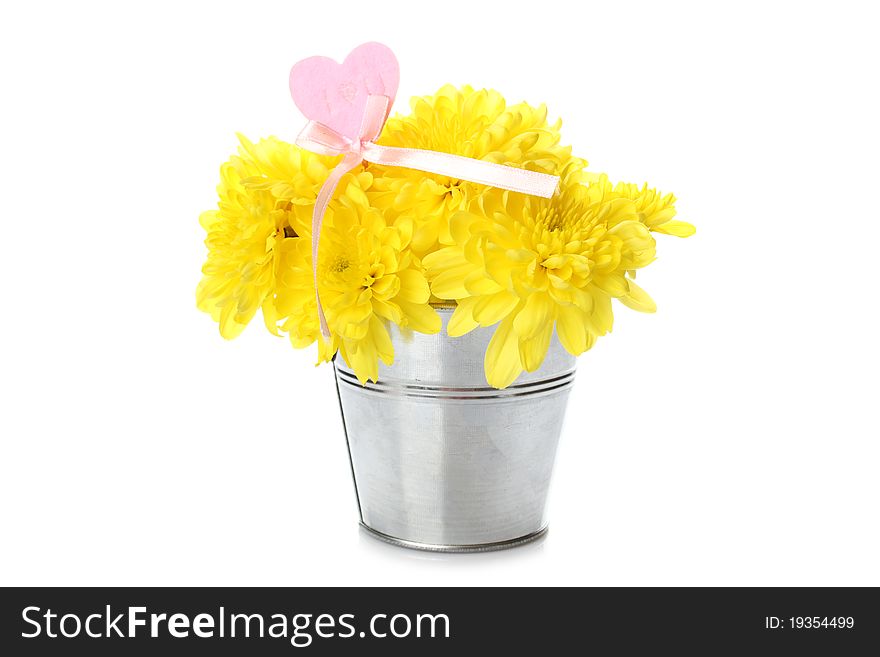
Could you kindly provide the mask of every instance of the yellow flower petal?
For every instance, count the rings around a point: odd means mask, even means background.
[[[450,235],[456,244],[464,244],[471,235],[471,227],[476,223],[480,222],[480,218],[471,212],[455,212],[449,219],[450,229]]]
[[[422,263],[428,273],[429,279],[448,270],[467,265],[468,261],[463,256],[459,247],[445,247],[429,254],[422,258]]]
[[[656,312],[656,304],[650,296],[640,287],[634,281],[628,280],[627,282],[629,290],[626,294],[620,297],[620,301],[628,307],[641,312],[650,313]]]
[[[379,277],[379,279],[372,282],[369,288],[371,292],[370,298],[375,297],[384,300],[388,300],[398,295],[402,286],[402,281],[398,275],[390,274]]]
[[[589,348],[589,344],[587,327],[588,317],[581,309],[575,306],[561,306],[558,311],[556,323],[557,334],[562,345],[571,355],[578,356]]]
[[[540,335],[548,325],[552,328],[556,306],[548,294],[539,292],[529,295],[522,309],[518,312],[514,321],[514,328],[519,337],[526,339]]]
[[[486,296],[478,297],[472,308],[472,316],[481,326],[490,326],[505,318],[518,305],[519,301],[517,296],[507,291],[503,291]]]
[[[245,327],[245,324],[239,323],[234,320],[234,314],[235,306],[227,305],[222,307],[220,315],[220,321],[219,326],[222,337],[229,339],[233,339],[239,335]]]
[[[338,347],[337,339],[335,337],[325,338],[321,335],[317,338],[318,348],[319,362],[328,362],[333,359],[334,355],[337,353]]]
[[[592,328],[591,332],[599,336],[604,335],[612,330],[613,322],[613,315],[610,297],[598,289],[592,289],[593,304],[592,309],[588,315]]]
[[[431,292],[427,281],[422,273],[413,269],[408,269],[399,273],[400,283],[400,289],[398,293],[399,300],[420,304],[427,303],[430,297]]]
[[[536,371],[541,365],[547,353],[553,332],[553,322],[549,322],[541,327],[533,337],[519,340],[519,354],[522,365],[526,371],[531,372]]]
[[[438,333],[441,329],[442,321],[438,313],[430,305],[400,301],[399,303],[403,317],[402,321],[404,327],[426,334],[433,334]]]
[[[394,352],[393,345],[388,332],[384,324],[379,318],[374,315],[370,320],[370,334],[379,357],[386,365],[392,365],[394,361]]]
[[[523,369],[520,360],[517,335],[513,329],[513,319],[510,317],[500,323],[494,333],[487,348],[484,360],[484,367],[488,383],[493,387],[501,389],[505,388],[515,381]]]
[[[360,340],[356,342],[351,342],[345,341],[345,348],[340,350],[348,366],[353,370],[361,384],[365,385],[369,380],[378,381],[378,354],[375,346],[371,340]]]
[[[460,300],[457,305],[447,325],[447,334],[452,337],[458,337],[463,335],[478,327],[479,323],[473,317],[472,313],[473,307],[478,299],[472,297]]]
[[[267,298],[263,303],[261,308],[265,326],[269,332],[276,336],[280,336],[277,324],[278,320],[278,316],[273,299]]]
[[[628,286],[622,270],[618,270],[609,275],[599,276],[594,277],[593,281],[595,285],[608,295],[612,297],[617,298],[624,296],[628,290]]]
[[[383,318],[398,324],[402,323],[404,315],[399,302],[386,302],[374,297],[371,301],[372,311],[376,315]]]
[[[656,232],[684,238],[695,234],[696,230],[692,224],[677,220],[672,220],[651,228]]]
[[[430,286],[432,294],[444,299],[458,299],[470,296],[464,284],[465,279],[474,269],[472,265],[467,264],[443,272],[433,279]]]
[[[411,244],[414,251],[419,254],[427,253],[431,247],[437,243],[439,235],[439,225],[437,221],[423,221],[417,225],[412,236]]]

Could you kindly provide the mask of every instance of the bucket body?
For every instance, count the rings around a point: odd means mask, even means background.
[[[380,366],[378,383],[361,384],[339,356],[333,362],[362,525],[377,538],[408,547],[451,552],[480,551],[510,547],[536,539],[546,531],[545,506],[568,396],[574,378],[575,358],[565,351],[554,334],[547,357],[539,370],[521,375],[510,387],[500,391],[487,385],[484,372],[484,353],[495,328],[480,328],[455,339],[445,334],[452,309],[439,308],[444,327],[437,335],[403,334],[396,325],[389,326],[396,359],[392,367]]]

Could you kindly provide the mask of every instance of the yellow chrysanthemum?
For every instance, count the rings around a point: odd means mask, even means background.
[[[283,319],[281,330],[287,333],[293,346],[297,348],[307,347],[318,340],[320,360],[329,360],[337,349],[320,338],[320,333],[312,265],[312,248],[311,219],[314,203],[313,198],[311,204],[302,204],[295,207],[297,216],[301,214],[303,218],[295,220],[298,233],[279,244],[279,267],[276,282],[275,308],[279,317]],[[364,188],[372,177],[366,178],[362,171],[359,175],[348,174],[343,177],[336,191],[336,197],[331,203],[324,221],[323,233],[327,233],[334,212],[340,204],[353,205],[364,204]],[[322,240],[321,249],[322,257],[327,254],[328,244]]]
[[[411,222],[403,221],[388,225],[381,213],[370,205],[366,194],[355,181],[343,179],[342,189],[331,203],[324,218],[320,246],[318,276],[322,303],[331,334],[329,343],[320,338],[313,281],[310,235],[305,235],[286,241],[282,247],[285,256],[283,270],[280,275],[277,304],[279,313],[288,316],[282,328],[288,332],[295,347],[305,346],[318,338],[320,360],[329,360],[337,350],[363,383],[378,380],[378,363],[380,359],[389,366],[393,363],[394,351],[385,322],[392,322],[406,329],[435,334],[440,330],[441,320],[429,304],[430,291],[421,262],[410,252]]]
[[[255,190],[268,190],[279,203],[294,214],[290,220],[297,234],[303,234],[311,230],[312,212],[318,192],[341,157],[322,156],[275,138],[262,139],[255,145],[239,134],[241,155],[250,159],[259,173],[242,180],[245,187]],[[361,189],[368,189],[372,183],[372,175],[359,166],[352,173]]]
[[[672,219],[677,213],[674,205],[676,200],[672,193],[664,195],[645,184],[641,187],[631,183],[618,183],[612,186],[606,174],[595,174],[583,172],[582,180],[601,192],[606,198],[617,197],[623,197],[631,200],[635,203],[639,219],[650,231],[681,237],[687,237],[695,234],[695,228],[692,224]]]
[[[275,308],[276,277],[284,257],[292,245],[286,243],[310,230],[312,208],[319,189],[338,159],[317,155],[272,137],[253,143],[239,134],[240,151],[221,167],[221,181],[217,189],[219,196],[218,209],[203,213],[199,220],[207,232],[208,255],[197,292],[197,305],[219,322],[221,334],[227,338],[237,337],[261,307],[267,328],[277,336],[277,321],[285,315]],[[356,177],[357,184],[368,187],[373,177],[360,170]]]
[[[560,145],[559,122],[548,124],[546,106],[533,107],[525,103],[508,106],[502,96],[496,91],[446,85],[433,96],[412,98],[411,103],[412,113],[407,116],[394,116],[388,120],[378,143],[383,145],[425,149],[455,154],[545,173],[556,174],[572,161],[570,147]],[[373,204],[382,210],[390,220],[402,216],[415,220],[413,250],[421,256],[442,244],[450,244],[449,217],[456,211],[464,208],[473,198],[487,194],[500,194],[500,190],[465,181],[403,168],[371,165],[369,169],[377,172],[377,180],[370,193]],[[580,169],[587,163],[577,159]]]
[[[275,306],[278,314],[283,320],[279,328],[288,335],[292,345],[296,348],[307,348],[320,337],[320,330],[314,286],[311,250],[311,235],[307,233],[284,241],[279,247],[281,254],[281,265],[278,272]]]
[[[618,183],[613,190],[616,194],[634,201],[641,221],[651,231],[681,237],[687,237],[695,233],[695,227],[689,223],[671,219],[677,214],[674,205],[676,199],[673,194],[661,195],[657,190],[649,188],[645,183],[640,189],[636,184],[626,183]]]
[[[197,305],[218,321],[223,337],[236,337],[261,308],[267,329],[279,336],[279,325],[296,348],[318,341],[320,361],[340,353],[362,382],[378,379],[379,360],[390,365],[395,355],[386,325],[391,321],[407,330],[436,333],[441,322],[429,301],[453,300],[457,306],[447,330],[452,337],[497,324],[485,357],[486,378],[493,387],[509,386],[523,370],[533,371],[541,365],[555,330],[564,348],[578,356],[612,327],[611,298],[640,311],[654,312],[654,301],[633,282],[636,270],[654,260],[654,232],[686,237],[694,233],[693,225],[675,220],[675,197],[624,182],[613,186],[605,175],[585,172],[586,163],[560,144],[559,123],[547,124],[545,106],[535,108],[524,103],[508,106],[498,92],[446,86],[433,96],[412,99],[412,115],[389,119],[379,141],[383,145],[427,149],[562,176],[560,191],[549,200],[398,167],[362,165],[343,177],[324,217],[317,282],[332,338],[320,337],[312,264],[311,222],[317,195],[340,158],[320,156],[272,137],[253,143],[242,137],[238,153],[222,166],[218,208],[200,215],[209,252],[197,293]]]
[[[598,186],[591,188],[578,183],[577,169],[564,172],[561,190],[552,200],[511,193],[480,199],[469,211],[457,213],[450,221],[454,244],[424,257],[434,295],[458,302],[448,327],[450,336],[459,336],[479,326],[498,324],[485,355],[486,380],[498,389],[510,385],[523,370],[534,371],[542,364],[555,328],[563,347],[575,356],[581,354],[612,327],[611,297],[617,298],[632,308],[647,312],[656,310],[653,301],[627,274],[652,262],[655,254],[655,241],[640,219],[635,201],[616,195],[607,197]]]
[[[207,233],[205,243],[208,249],[207,261],[202,268],[203,277],[197,289],[197,306],[219,322],[220,333],[227,339],[237,337],[262,306],[267,325],[273,331],[275,316],[272,301],[277,254],[276,245],[284,236],[289,226],[286,212],[278,207],[275,199],[269,191],[248,189],[242,184],[243,180],[259,173],[255,163],[247,157],[235,156],[221,167],[221,182],[217,189],[220,198],[217,210],[201,213],[200,222]]]

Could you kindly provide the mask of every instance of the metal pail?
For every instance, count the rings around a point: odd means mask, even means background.
[[[380,364],[379,382],[362,386],[340,357],[333,362],[362,526],[374,536],[402,546],[448,552],[482,551],[510,547],[532,541],[546,533],[545,505],[568,396],[574,377],[576,359],[564,350],[555,335],[544,363],[537,372],[523,374],[509,387],[501,391],[488,386],[484,373],[484,354],[495,328],[479,328],[459,338],[449,338],[445,330],[453,309],[439,308],[444,327],[438,335],[403,334],[395,324],[389,327],[395,352],[395,363],[390,368]]]

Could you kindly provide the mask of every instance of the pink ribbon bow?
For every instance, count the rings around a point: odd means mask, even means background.
[[[309,122],[296,139],[296,145],[322,155],[344,155],[342,161],[335,167],[322,186],[316,199],[312,220],[312,248],[313,274],[321,332],[324,337],[331,337],[318,290],[318,258],[321,227],[327,207],[341,178],[363,161],[389,166],[397,166],[450,177],[521,193],[549,198],[554,194],[559,181],[558,176],[531,171],[437,151],[383,146],[374,143],[380,134],[390,111],[391,100],[387,95],[371,95],[367,97],[366,106],[358,137],[353,140],[322,123],[313,120]]]

